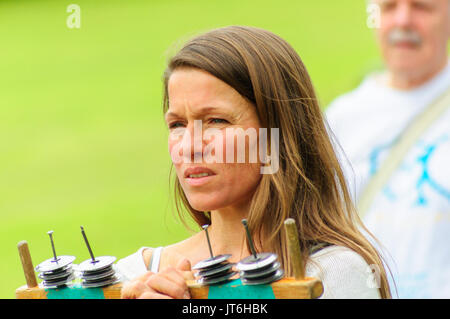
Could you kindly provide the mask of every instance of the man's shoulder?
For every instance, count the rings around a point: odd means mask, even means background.
[[[336,97],[328,106],[326,110],[327,117],[333,117],[339,114],[344,114],[355,110],[361,107],[361,103],[368,98],[372,89],[371,88],[373,83],[372,76],[369,75],[355,88],[351,90]]]

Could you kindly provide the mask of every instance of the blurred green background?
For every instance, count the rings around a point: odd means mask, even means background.
[[[366,72],[381,64],[372,31],[366,25],[365,1],[345,0],[246,1],[180,0],[113,1],[79,0],[75,2],[63,1],[0,0],[0,194],[0,298],[14,298],[15,289],[26,283],[17,250],[17,242],[28,240],[34,265],[52,256],[47,230],[53,230],[57,253],[77,256],[76,264],[89,257],[78,226],[83,225],[96,255],[113,255],[121,258],[135,252],[139,247],[165,245],[184,239],[190,234],[176,217],[168,185],[170,161],[167,149],[167,134],[162,115],[162,75],[166,60],[173,47],[194,35],[213,28],[235,24],[256,26],[270,30],[284,38],[297,50],[308,69],[323,107],[338,95],[355,87]],[[77,3],[81,9],[81,29],[71,29],[66,26],[67,5]]]

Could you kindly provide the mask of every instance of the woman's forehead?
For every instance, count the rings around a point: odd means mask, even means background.
[[[245,110],[248,106],[245,99],[239,93],[226,83],[206,72],[192,68],[188,69],[184,69],[174,71],[169,79],[168,86],[169,108],[166,114],[168,117],[172,114],[187,111],[194,114],[199,115],[217,112],[235,112]]]
[[[211,102],[217,99],[225,100],[230,99],[235,99],[239,94],[230,86],[224,82],[210,74],[204,71],[191,68],[183,68],[173,72],[169,79],[168,86],[168,92],[170,100],[175,103],[186,99],[197,103],[194,104],[211,104]]]

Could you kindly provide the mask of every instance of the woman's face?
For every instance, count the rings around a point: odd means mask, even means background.
[[[169,150],[178,178],[190,204],[195,209],[201,211],[210,211],[248,204],[259,183],[261,177],[259,161],[251,160],[249,154],[250,149],[254,151],[257,144],[260,123],[254,106],[240,95],[237,91],[219,79],[204,71],[193,68],[178,68],[171,75],[168,82],[169,107],[165,119],[170,131],[169,138]],[[245,145],[245,153],[243,157],[238,138],[229,133],[244,132],[256,132],[256,140],[249,137],[242,140]],[[242,160],[237,160],[240,155]]]

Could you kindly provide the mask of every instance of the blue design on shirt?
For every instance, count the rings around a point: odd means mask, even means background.
[[[419,164],[422,172],[415,186],[417,193],[418,193],[417,200],[413,205],[420,206],[426,206],[428,203],[425,193],[425,186],[429,186],[434,191],[450,201],[450,191],[435,181],[429,173],[429,161],[436,149],[443,143],[447,142],[449,138],[447,134],[444,134],[434,142],[429,144],[424,144],[419,141],[416,145],[416,147],[420,147],[424,149],[420,156],[414,162]],[[372,150],[369,155],[369,176],[371,177],[376,173],[379,168],[380,164],[379,158],[384,151],[388,151],[391,147],[395,140],[390,143],[379,145]],[[388,200],[392,202],[396,201],[398,197],[387,184],[383,189],[382,193]],[[399,169],[410,171],[414,168],[410,165],[408,166],[404,164]]]
[[[389,143],[376,146],[370,153],[369,156],[369,176],[371,177],[376,173],[379,168],[380,164],[379,158],[382,152],[390,149],[393,143],[393,141],[389,142]]]
[[[443,186],[439,185],[436,181],[431,178],[428,172],[429,166],[428,167],[429,160],[433,153],[437,148],[441,144],[448,140],[448,136],[444,135],[439,138],[435,143],[427,145],[425,147],[424,153],[418,157],[417,161],[422,167],[422,173],[416,185],[416,188],[419,194],[416,204],[419,206],[425,206],[428,202],[423,190],[425,185],[428,185],[439,194],[446,198],[450,201],[450,190],[446,190]]]

